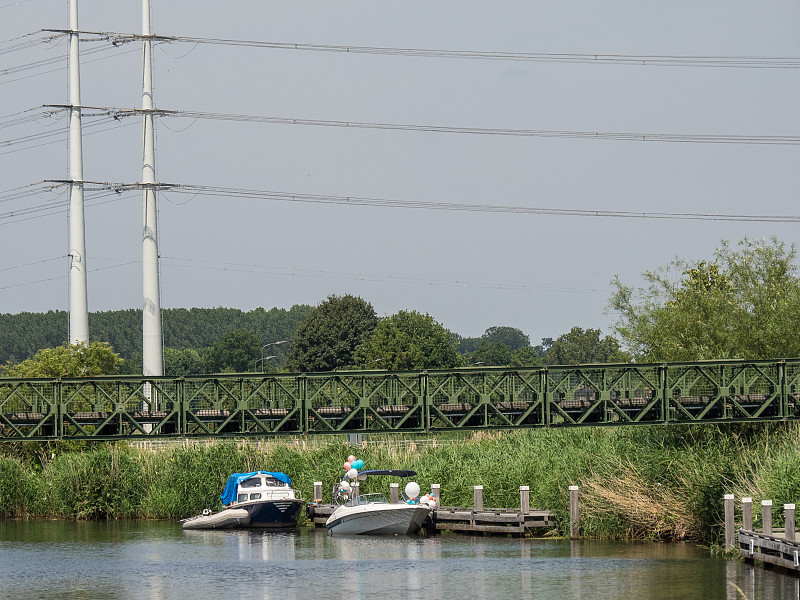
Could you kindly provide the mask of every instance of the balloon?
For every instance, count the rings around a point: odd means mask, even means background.
[[[350,484],[346,481],[342,481],[340,484],[340,489],[343,493],[348,494],[350,493],[351,489],[351,488]]]
[[[349,455],[347,459],[347,461],[351,463],[356,460],[356,457],[353,455]]]
[[[420,493],[420,489],[419,485],[415,482],[409,482],[404,489],[406,496],[412,499],[417,497]]]
[[[359,469],[363,468],[364,464],[364,460],[359,459],[352,462],[351,463],[351,467],[358,470]]]
[[[349,462],[345,462],[343,465],[345,471],[349,471],[352,467],[351,463]]]
[[[351,468],[346,474],[349,479],[356,479],[358,476],[358,471],[355,469]]]

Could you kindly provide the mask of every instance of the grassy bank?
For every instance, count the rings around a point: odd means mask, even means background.
[[[420,441],[391,437],[354,449],[340,437],[236,443],[204,441],[141,450],[122,443],[41,445],[32,443],[0,446],[0,517],[104,519],[123,518],[177,519],[195,514],[205,508],[220,509],[219,495],[230,472],[264,469],[287,472],[306,500],[313,497],[313,481],[324,481],[325,501],[349,453],[365,460],[365,468],[413,468],[424,493],[439,482],[446,505],[472,506],[473,485],[483,484],[485,506],[518,506],[520,485],[530,485],[532,506],[557,511],[561,533],[567,530],[569,484],[581,486],[582,533],[589,537],[684,539],[713,543],[718,540],[724,493],[752,496],[756,507],[761,499],[773,499],[776,510],[785,502],[800,502],[800,428],[794,425],[710,426],[706,425],[548,430],[487,433]],[[371,490],[387,483],[375,480],[361,489]],[[776,524],[783,518],[779,510],[775,511]]]

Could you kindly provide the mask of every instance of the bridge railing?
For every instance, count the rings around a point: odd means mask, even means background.
[[[399,432],[587,426],[610,426],[664,423],[776,421],[800,418],[800,359],[762,361],[711,361],[692,363],[579,365],[541,368],[475,368],[418,372],[348,371],[306,374],[226,374],[190,377],[101,377],[81,379],[0,379],[0,441],[55,439],[109,439],[174,436],[249,436],[318,434],[342,432]]]

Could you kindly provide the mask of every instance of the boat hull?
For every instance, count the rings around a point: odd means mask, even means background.
[[[250,519],[250,515],[246,510],[238,508],[236,509],[229,509],[206,515],[199,515],[195,517],[187,519],[182,522],[182,528],[187,530],[196,529],[225,529],[248,526]]]
[[[248,512],[249,516],[249,522],[247,526],[251,528],[289,528],[297,526],[303,503],[301,499],[282,499],[249,503],[243,503],[236,505]]]
[[[418,533],[430,512],[430,507],[423,505],[393,504],[368,504],[353,507],[347,506],[341,506],[331,515],[326,523],[326,528],[331,535],[401,535]]]

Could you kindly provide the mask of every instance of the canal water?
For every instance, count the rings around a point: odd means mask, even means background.
[[[736,599],[765,600],[800,599],[800,579],[738,562],[711,557],[706,550],[686,543],[621,543],[440,535],[429,537],[328,537],[324,531],[304,528],[288,533],[253,531],[183,531],[178,523],[145,521],[100,523],[84,522],[0,520],[0,596],[3,600],[114,599],[244,600],[248,599],[323,600],[366,598],[414,600],[535,598],[540,599]]]

